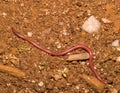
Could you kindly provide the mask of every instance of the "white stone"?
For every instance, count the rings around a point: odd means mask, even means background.
[[[32,83],[35,83],[35,80],[31,80]]]
[[[87,32],[89,33],[98,32],[100,28],[101,23],[93,16],[90,16],[84,23],[82,26],[82,29]]]
[[[111,23],[111,21],[105,18],[100,19],[104,22],[102,23]]]
[[[118,57],[117,57],[116,61],[119,62],[120,62],[120,56]]]
[[[75,86],[77,87],[75,88],[79,90],[81,88],[79,86]]]
[[[55,42],[56,46],[58,49],[62,47],[59,41]]]
[[[62,33],[64,36],[68,35],[67,30],[65,28],[62,32]]]
[[[116,50],[120,51],[120,46],[116,48],[118,49]]]
[[[61,48],[61,44],[58,44],[57,47],[58,49]]]
[[[7,16],[7,13],[4,12],[2,13],[3,17]]]
[[[27,32],[28,37],[32,37],[33,33],[31,32]]]
[[[22,6],[24,6],[24,3],[19,4]]]
[[[38,86],[42,87],[44,84],[42,81],[38,83]]]
[[[119,40],[115,40],[112,42],[112,46],[117,46],[115,47],[119,46]]]

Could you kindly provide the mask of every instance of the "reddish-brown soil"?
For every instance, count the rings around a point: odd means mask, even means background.
[[[9,67],[8,70],[0,69],[0,93],[98,93],[99,91],[91,83],[84,80],[81,76],[83,74],[90,76],[94,76],[88,65],[88,60],[85,60],[84,63],[81,61],[74,61],[70,62],[66,61],[68,55],[76,53],[82,53],[86,51],[82,50],[78,50],[74,51],[67,55],[59,57],[49,55],[37,49],[33,46],[17,37],[12,33],[11,28],[14,27],[18,32],[35,41],[40,45],[53,51],[59,51],[57,52],[63,51],[77,44],[83,44],[87,46],[91,49],[94,54],[94,58],[93,62],[97,70],[100,75],[106,82],[106,84],[103,90],[103,93],[120,93],[120,62],[117,62],[116,59],[120,54],[120,46],[116,48],[111,45],[114,40],[120,40],[120,0],[0,0],[0,64]],[[101,28],[98,33],[90,34],[83,31],[81,27],[85,20],[93,14],[101,23]],[[110,19],[111,23],[103,23],[102,18]],[[32,36],[28,36],[29,33],[32,33]],[[22,72],[25,75],[21,75]],[[10,69],[15,69],[16,71]]]

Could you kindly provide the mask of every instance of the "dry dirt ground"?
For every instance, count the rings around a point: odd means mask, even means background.
[[[99,93],[120,93],[120,62],[116,61],[116,58],[120,56],[120,46],[116,47],[112,47],[112,43],[115,39],[120,41],[120,0],[0,0],[0,66],[0,93]],[[88,60],[80,61],[66,61],[66,58],[70,55],[76,53],[81,53],[86,51],[80,49],[72,52],[67,55],[58,57],[49,55],[37,49],[31,45],[27,42],[17,37],[12,33],[11,29],[13,26],[18,32],[35,41],[40,45],[53,51],[61,52],[77,44],[83,44],[87,46],[91,49],[94,54],[94,58],[93,62],[96,69],[100,75],[106,82],[103,89],[101,86],[95,86],[98,82],[97,80],[94,84],[89,81],[86,81],[82,76],[83,74],[89,76],[95,77],[90,69],[88,64]],[[94,15],[101,23],[101,27],[98,33],[89,34],[81,29],[82,25],[89,16]],[[112,22],[108,23],[103,23],[102,18],[108,19]]]

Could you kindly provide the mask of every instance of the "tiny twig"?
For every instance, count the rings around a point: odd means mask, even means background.
[[[25,77],[25,73],[17,68],[13,67],[0,64],[0,71],[2,72],[6,72],[16,77]]]
[[[69,55],[67,59],[68,61],[81,60],[85,60],[89,59],[89,54],[87,53],[83,53],[79,54],[75,54]]]
[[[89,76],[85,74],[81,74],[80,77],[83,79],[95,89],[97,90],[95,91],[99,91],[97,92],[102,93],[104,89],[105,85],[105,84],[99,81],[99,80],[92,76]]]

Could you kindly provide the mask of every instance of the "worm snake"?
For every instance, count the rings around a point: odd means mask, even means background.
[[[35,47],[42,51],[46,52],[46,53],[51,55],[54,56],[62,56],[67,54],[68,53],[78,49],[82,49],[89,53],[89,66],[91,70],[94,74],[95,76],[100,82],[105,83],[105,82],[99,75],[96,70],[95,68],[94,70],[93,59],[93,54],[91,50],[89,50],[91,49],[86,46],[81,44],[80,44],[72,47],[62,52],[57,53],[59,52],[54,52],[45,48],[44,48],[40,46],[35,42],[18,33],[14,28],[12,28],[12,32],[15,33],[13,34],[20,38],[26,41]]]

